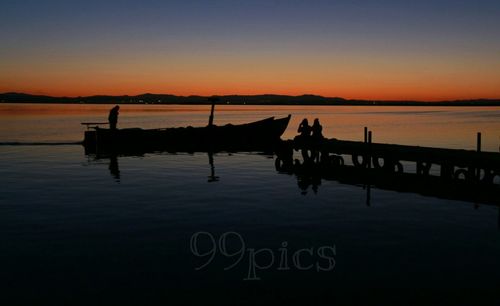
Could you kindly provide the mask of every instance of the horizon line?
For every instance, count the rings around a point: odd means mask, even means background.
[[[413,102],[432,103],[447,102],[470,101],[500,101],[500,97],[496,98],[462,98],[456,99],[434,100],[399,99],[374,99],[352,98],[346,98],[338,96],[325,96],[317,94],[307,93],[297,95],[273,93],[255,94],[239,94],[235,93],[231,94],[222,94],[204,95],[198,94],[182,95],[167,93],[156,93],[146,92],[138,94],[102,94],[80,95],[73,96],[71,95],[61,95],[63,96],[56,95],[42,94],[23,92],[10,91],[0,93],[0,95],[6,95],[10,94],[34,96],[41,96],[51,98],[65,98],[72,99],[98,97],[136,97],[146,95],[165,95],[183,98],[196,97],[204,98],[217,97],[237,96],[242,97],[246,96],[250,97],[267,96],[276,96],[297,98],[307,96],[317,97],[327,99],[339,99],[347,101],[362,101],[385,102]]]

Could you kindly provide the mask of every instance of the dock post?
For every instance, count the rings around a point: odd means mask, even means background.
[[[364,127],[364,142],[367,143],[368,139],[368,128],[366,127]]]
[[[371,169],[372,157],[371,147],[372,141],[372,131],[369,131],[368,134],[368,138],[369,152],[367,157],[368,163],[367,165],[368,169]]]
[[[481,152],[481,134],[479,131],[477,134],[477,152]]]
[[[211,127],[213,126],[214,114],[215,105],[219,100],[219,98],[215,96],[213,96],[208,99],[211,103],[211,111],[210,113],[208,126]]]
[[[447,179],[445,180],[451,179],[453,178],[454,168],[453,164],[451,164],[447,162],[443,162],[440,166],[440,175],[442,179]]]

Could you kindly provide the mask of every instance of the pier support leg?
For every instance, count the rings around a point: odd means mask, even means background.
[[[441,178],[446,179],[452,179],[454,174],[454,166],[449,164],[441,164],[441,168],[440,173]]]
[[[371,163],[370,159],[367,155],[357,155],[353,154],[352,157],[352,161],[355,167],[368,168],[369,168]],[[359,157],[361,156],[362,160],[360,163],[359,158]]]
[[[495,183],[494,182],[495,172],[492,170],[488,169],[484,169],[484,177],[481,179],[480,175],[477,179],[484,183],[491,184]],[[480,172],[480,169],[479,170]]]
[[[477,134],[477,152],[481,152],[481,134],[479,131]]]
[[[314,157],[314,153],[312,150],[311,154],[309,154],[309,150],[305,148],[301,149],[301,154],[303,158],[304,164],[308,164],[313,162]]]
[[[469,167],[467,171],[467,175],[466,179],[472,181],[474,181],[474,178],[479,177],[480,169],[477,169],[477,170],[473,167]]]
[[[281,171],[292,171],[293,165],[293,146],[291,142],[280,142],[280,144],[276,147],[275,151],[276,155],[276,159],[275,164],[276,170]]]
[[[369,153],[367,157],[366,155],[366,158],[368,162],[367,168],[370,169],[371,169],[372,165],[372,151],[371,147],[372,141],[372,131],[369,131],[368,134],[368,139]]]
[[[428,176],[430,172],[430,167],[431,169],[432,163],[430,162],[418,161],[416,171],[418,175],[423,175]]]

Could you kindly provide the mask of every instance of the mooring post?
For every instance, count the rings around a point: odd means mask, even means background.
[[[213,126],[214,114],[215,105],[218,100],[219,102],[219,98],[214,96],[208,99],[211,103],[211,110],[209,118],[209,122],[208,126],[211,127]]]
[[[364,127],[364,141],[365,143],[369,140],[367,138],[368,136],[368,128],[366,127]]]
[[[369,169],[371,168],[372,158],[371,146],[372,142],[372,131],[369,131],[368,134],[368,147],[369,145],[368,152],[369,152],[367,157],[368,162],[367,166]]]

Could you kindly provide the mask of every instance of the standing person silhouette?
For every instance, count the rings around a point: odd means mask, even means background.
[[[112,130],[116,130],[118,118],[119,112],[119,108],[121,108],[117,105],[111,109],[109,113],[108,119],[111,131]]]

